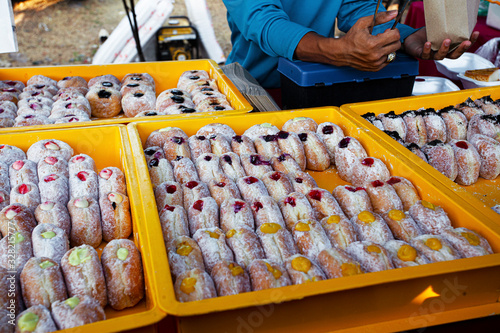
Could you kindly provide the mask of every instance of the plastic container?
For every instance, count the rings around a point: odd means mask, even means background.
[[[465,52],[460,58],[456,59],[446,59],[435,61],[436,67],[438,71],[450,79],[454,81],[459,80],[458,75],[459,73],[463,73],[467,70],[471,70],[491,68],[496,66],[488,60],[478,55],[469,52]]]
[[[426,76],[417,76],[413,88],[412,95],[414,96],[440,93],[452,91],[457,91],[461,89],[450,80],[445,78],[440,77]]]
[[[500,222],[500,215],[496,214],[490,208],[497,204],[500,204],[500,177],[494,180],[487,180],[480,177],[475,184],[468,186],[462,186],[450,180],[414,154],[408,154],[408,150],[360,116],[368,112],[372,112],[376,114],[385,113],[394,110],[396,114],[400,114],[408,110],[415,110],[421,108],[434,108],[437,110],[451,105],[455,105],[463,102],[468,98],[475,99],[489,95],[495,100],[500,98],[500,89],[496,88],[480,88],[432,95],[387,100],[368,103],[359,103],[341,106],[343,110],[355,116],[364,127],[380,136],[385,142],[400,151],[400,154],[405,154],[414,163],[420,165],[429,176],[435,179],[445,186],[451,189],[468,201],[472,203],[493,221]]]
[[[181,332],[212,331],[237,331],[287,332],[291,331],[324,332],[338,329],[398,331],[442,323],[480,317],[500,312],[498,280],[490,277],[500,274],[500,253],[478,258],[472,258],[381,272],[266,290],[185,303],[178,302],[175,297],[165,249],[157,248],[155,254],[160,263],[156,267],[159,289],[159,306],[165,313],[177,316]],[[408,159],[409,153],[403,153],[386,144],[378,134],[370,132],[352,117],[335,107],[276,112],[256,113],[215,118],[183,119],[169,122],[157,121],[130,123],[127,127],[136,164],[140,195],[143,199],[144,214],[149,234],[162,234],[151,183],[143,152],[143,145],[151,132],[164,127],[177,127],[183,129],[187,135],[193,135],[204,125],[217,122],[227,124],[239,134],[254,124],[270,123],[280,127],[288,120],[295,117],[311,117],[319,123],[329,121],[336,123],[343,129],[345,134],[356,137],[365,147],[369,155],[383,160],[394,175],[404,176],[416,185],[422,198],[441,206],[447,211],[455,226],[468,227],[477,231],[488,239],[496,252],[500,252],[500,225],[493,223],[471,204],[448,188],[427,177],[421,167]],[[320,187],[330,190],[341,184],[346,184],[338,176],[334,168],[323,172],[310,172]],[[448,284],[462,281],[467,291],[450,295]]]
[[[214,112],[177,115],[154,116],[155,119],[169,119],[180,118],[229,114],[246,113],[252,111],[252,107],[221,69],[213,60],[189,60],[185,61],[171,61],[99,65],[83,65],[48,67],[4,68],[0,68],[0,80],[18,80],[26,83],[29,78],[35,75],[45,75],[57,81],[67,76],[80,76],[87,80],[97,76],[108,74],[114,75],[121,80],[127,73],[148,73],[155,79],[157,95],[168,89],[177,87],[178,79],[183,72],[190,70],[206,70],[212,78],[216,80],[219,89],[226,97],[235,110]],[[0,128],[0,132],[24,131],[45,128],[60,128],[116,124],[124,124],[135,121],[141,121],[148,117],[126,118],[122,111],[118,116],[111,118],[93,118],[91,122],[81,122],[77,123],[30,126],[20,128]]]
[[[500,81],[495,81],[489,82],[483,81],[479,81],[465,76],[465,73],[460,73],[456,76],[461,80],[462,84],[465,89],[471,89],[485,87],[492,87],[500,85]]]
[[[410,96],[412,92],[415,77],[418,73],[418,61],[404,54],[398,53],[394,62],[377,72],[370,72],[360,71],[347,66],[339,67],[324,64],[296,61],[292,62],[284,58],[279,58],[278,71],[280,72],[283,109],[287,109],[322,106],[339,106],[343,104],[388,98]]]
[[[113,332],[148,326],[143,329],[148,332],[154,330],[151,325],[162,319],[166,315],[158,308],[156,277],[155,273],[156,259],[154,255],[154,249],[163,244],[163,239],[148,234],[146,230],[146,223],[142,215],[142,204],[140,196],[135,190],[138,186],[131,154],[126,127],[122,125],[106,126],[84,127],[72,129],[58,129],[26,132],[15,132],[0,135],[0,143],[17,146],[26,152],[31,145],[39,140],[50,139],[57,139],[68,143],[74,150],[74,154],[86,153],[93,158],[98,170],[111,166],[120,168],[125,173],[133,225],[133,234],[132,238],[141,253],[146,287],[145,297],[135,307],[119,311],[113,310],[109,305],[105,307],[106,320],[87,325],[81,326],[76,329],[80,332]],[[96,249],[100,255],[107,242],[104,242]]]

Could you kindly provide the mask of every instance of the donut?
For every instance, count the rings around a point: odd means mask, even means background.
[[[32,210],[26,206],[22,204],[18,203],[13,203],[3,208],[0,212],[0,231],[4,237],[16,231],[22,231],[27,233],[31,235],[33,230],[36,225]]]
[[[246,227],[251,230],[255,230],[255,224],[254,220],[253,213],[248,203],[240,199],[230,198],[221,203],[220,208],[220,227],[223,231],[227,233],[232,229],[236,229]]]
[[[222,179],[212,180],[208,183],[208,185],[211,195],[219,206],[225,201],[231,199],[242,199],[238,188],[235,182],[234,182],[228,177],[224,176]]]
[[[124,173],[118,168],[114,167],[106,167],[99,172],[98,177],[99,192],[101,196],[105,196],[110,192],[119,192],[117,193],[127,194],[126,182]]]
[[[318,187],[318,185],[312,176],[311,177],[308,173],[300,171],[302,172],[297,172],[289,175],[289,178],[291,182],[295,192],[299,192],[305,195],[307,194],[313,189]]]
[[[327,169],[330,165],[330,156],[325,144],[324,143],[321,138],[316,132],[307,131],[297,134],[303,145],[306,158],[306,168],[310,170],[319,171],[323,171]]]
[[[33,212],[34,212],[35,208],[40,204],[40,194],[37,186],[33,183],[25,183],[18,185],[13,188],[10,193],[10,203],[13,204],[17,203],[22,204]]]
[[[23,150],[17,147],[5,144],[0,144],[0,161],[8,165],[9,166],[13,163],[18,160],[25,160],[27,157]]]
[[[10,193],[11,188],[10,184],[9,171],[9,166],[6,164],[2,162],[0,162],[0,188],[4,190],[5,191]]]
[[[465,258],[467,258],[492,254],[493,252],[490,245],[487,240],[476,232],[466,228],[461,227],[457,228],[450,228],[445,230],[440,234]]]
[[[209,136],[209,140],[211,147],[211,152],[218,156],[232,151],[231,148],[230,140],[227,136],[220,134],[213,134]]]
[[[69,180],[69,189],[70,199],[73,198],[85,196],[91,197],[98,201],[99,195],[99,183],[98,176],[96,172],[91,170],[84,170],[70,175]]]
[[[76,197],[68,202],[68,209],[71,219],[71,232],[70,236],[71,246],[77,246],[85,244],[96,248],[102,243],[102,231],[100,210],[98,202],[95,198],[89,197]]]
[[[173,168],[169,161],[165,158],[159,158],[153,157],[155,158],[150,158],[147,164],[151,182],[154,188],[165,182],[172,181],[174,180],[174,173]],[[147,150],[151,148],[145,149]]]
[[[438,262],[451,260],[460,259],[461,257],[460,253],[456,251],[453,247],[443,236],[439,235],[433,235],[425,234],[416,237],[411,240],[410,245],[416,249],[430,262]]]
[[[46,97],[33,97],[31,98],[46,100],[51,102],[50,105],[54,102],[58,100],[67,100],[77,97],[75,98],[81,97],[85,97],[89,89],[88,88],[80,87],[70,87],[66,88],[60,88],[58,91],[51,99]]]
[[[54,174],[62,176],[69,179],[69,163],[64,159],[53,156],[48,156],[39,161],[36,168],[38,176],[37,178],[43,179],[45,177],[49,175]],[[35,162],[30,161],[33,163]],[[38,179],[37,182],[38,184]]]
[[[408,211],[412,205],[421,199],[414,185],[408,179],[401,177],[393,176],[385,182],[392,186],[395,190],[403,205],[404,211]]]
[[[264,175],[261,179],[265,185],[269,194],[274,200],[278,202],[284,197],[288,196],[292,192],[294,191],[291,183],[287,176],[283,173],[278,171],[270,171]]]
[[[491,95],[488,95],[474,100],[474,103],[482,109],[486,114],[495,115],[499,115],[500,113],[500,108],[491,97]]]
[[[98,300],[92,297],[86,295],[84,296],[74,296],[69,298],[64,301],[56,301],[52,306],[52,316],[58,328],[63,329],[69,329],[80,326],[100,321],[105,320],[106,316],[104,311]]]
[[[210,191],[208,187],[205,183],[198,181],[188,181],[182,185],[183,200],[184,208],[188,211],[191,206],[192,206],[194,202],[202,198],[210,197]]]
[[[157,111],[162,113],[169,114],[175,110],[194,109],[195,105],[189,96],[182,96],[174,94],[170,95],[171,96],[165,95],[160,98],[156,99],[156,105],[155,107]]]
[[[73,153],[73,149],[66,143],[60,140],[52,139],[47,139],[38,141],[30,146],[27,151],[26,155],[28,159],[33,161],[36,163],[48,156],[54,156],[58,158],[61,158],[67,161],[72,157]]]
[[[327,278],[332,279],[336,278],[356,275],[364,273],[359,262],[355,260],[342,249],[334,247],[330,247],[332,248],[325,249],[320,252],[317,257],[318,263],[321,268],[325,273]]]
[[[25,88],[24,87],[22,93],[18,96],[22,99],[25,96],[37,92],[45,96],[52,95],[49,97],[51,97],[57,93],[58,89],[57,85],[50,83],[39,83],[37,84],[28,84]]]
[[[456,109],[452,106],[449,106],[438,111],[439,114],[444,121],[446,125],[447,133],[446,142],[453,140],[463,140],[467,139],[467,131],[468,121],[464,114],[460,111]]]
[[[260,123],[262,124],[257,124],[250,127],[243,133],[243,135],[249,137],[253,142],[257,137],[269,135],[274,135],[278,134],[280,130],[276,126],[269,123]]]
[[[191,154],[191,158],[196,161],[197,158],[203,154],[212,152],[210,142],[208,138],[204,136],[193,135],[189,137],[188,142]]]
[[[244,268],[248,268],[253,261],[257,259],[265,259],[265,252],[256,233],[246,226],[232,228],[226,232],[226,242],[234,254],[235,260],[238,264]]]
[[[173,136],[166,140],[163,146],[164,153],[167,160],[172,161],[178,157],[185,157],[190,160],[191,155],[188,143],[186,138],[181,137],[177,136]]]
[[[165,205],[169,205],[173,206],[174,205],[183,206],[183,194],[181,185],[179,183],[172,181],[167,181],[155,187],[154,192],[157,207],[158,211],[161,211]]]
[[[343,211],[336,200],[330,192],[324,189],[320,188],[312,188],[306,195],[307,198],[312,206],[316,212],[316,215],[319,220],[332,215],[344,215]]]
[[[142,268],[141,256],[133,241],[126,239],[116,239],[111,241],[104,247],[101,258],[108,296],[109,303],[112,308],[116,310],[120,310],[135,306],[144,296],[145,291],[144,276]]]
[[[192,95],[196,94],[197,92],[204,91],[215,91],[215,92],[219,91],[216,81],[213,79],[206,78],[202,78],[197,80],[193,82],[188,83],[185,89]]]
[[[368,272],[374,272],[386,270],[395,268],[390,258],[387,250],[382,246],[373,242],[367,241],[358,241],[352,243],[347,246],[346,251],[355,260],[359,262],[363,271]]]
[[[19,314],[16,319],[15,326],[15,332],[52,332],[57,330],[56,324],[55,324],[50,312],[45,306],[41,305],[34,305]],[[6,326],[2,326],[6,329],[5,332],[14,332],[14,328],[12,325],[12,330]],[[4,325],[11,325],[11,323],[7,323]]]
[[[395,268],[399,268],[415,266],[426,264],[428,263],[428,260],[416,249],[407,242],[400,240],[390,240],[384,244],[384,248],[388,251],[390,257]]]
[[[89,118],[91,115],[91,106],[89,101],[83,96],[78,96],[71,99],[60,99],[54,102],[52,106],[52,114],[56,113],[59,111],[71,111],[78,110],[83,111]]]
[[[352,172],[351,181],[353,185],[360,186],[368,182],[376,180],[380,180],[385,181],[390,178],[390,172],[385,163],[381,160],[377,158],[371,157],[366,157],[358,160],[352,167]]]
[[[53,224],[47,223],[43,223],[34,228],[32,235],[32,241],[33,253],[35,257],[50,259],[59,264],[63,256],[69,249],[69,241],[68,236],[64,230]]]
[[[223,100],[227,101],[227,99],[225,95],[221,93],[216,91],[206,90],[196,90],[192,95],[192,99],[196,106],[197,105],[201,103],[201,102],[206,100],[215,101]]]
[[[345,136],[339,143],[336,148],[334,153],[336,166],[339,177],[343,180],[350,182],[352,174],[352,169],[356,161],[360,160],[359,159],[368,157],[368,156],[364,148],[358,140],[349,136]]]
[[[26,86],[35,85],[42,85],[46,84],[54,86],[57,86],[57,81],[56,81],[49,77],[42,75],[32,75],[27,81]]]
[[[2,117],[15,118],[17,111],[18,107],[15,103],[8,101],[0,101],[0,116]],[[25,102],[25,105],[29,105],[29,103]],[[20,101],[21,105],[20,106],[24,105]],[[37,102],[35,98],[34,102]]]
[[[166,101],[172,98],[171,97],[175,96],[185,98],[191,100],[191,95],[187,91],[175,88],[171,88],[173,89],[168,89],[161,92],[158,96],[156,100],[156,104],[155,109],[158,110],[160,105],[161,104],[165,101]],[[140,85],[136,83],[138,88]],[[174,100],[171,101],[175,102]]]
[[[307,199],[302,193],[296,192],[292,192],[287,196],[278,201],[279,206],[286,226],[291,233],[296,223],[302,220],[316,220],[316,214],[313,208]]]
[[[369,196],[374,212],[378,214],[382,214],[392,209],[396,209],[403,210],[403,204],[396,191],[390,184],[383,182],[379,180],[376,180],[365,184],[365,188]]]
[[[404,146],[406,147],[406,148],[416,155],[421,159],[427,163],[428,163],[427,157],[426,156],[419,147],[415,144],[409,144]]]
[[[13,88],[5,88],[1,89],[0,87],[0,102],[8,101],[17,104],[20,98],[21,98],[19,93]],[[23,98],[27,98],[31,97],[31,94],[24,94]],[[40,94],[38,93],[33,93],[35,96]]]
[[[259,199],[263,196],[270,196],[263,182],[259,179],[255,177],[251,176],[247,176],[238,179],[237,185],[244,200],[248,202],[252,202]]]
[[[395,238],[403,241],[408,242],[412,239],[422,234],[421,230],[413,219],[410,215],[406,214],[401,210],[394,209],[382,214],[382,217],[390,229],[392,233]]]
[[[26,115],[19,116],[15,118],[15,122],[13,127],[31,126],[44,125],[52,124],[54,121],[45,116],[41,115],[33,114],[24,114]]]
[[[121,100],[122,97],[119,90],[114,89],[103,86],[96,86],[90,88],[88,92],[85,96],[88,100],[91,106],[91,112],[92,116],[100,118],[110,118],[116,116],[120,113],[122,109]]]
[[[69,200],[69,190],[68,179],[63,176],[59,176],[55,174],[51,174],[44,177],[39,181],[38,186],[40,193],[41,198],[41,202],[47,202],[47,201],[59,203],[66,205]]]
[[[339,143],[345,136],[343,130],[337,125],[331,122],[324,122],[318,125],[317,133],[324,142],[329,154],[331,161],[331,165],[335,165],[335,150]]]
[[[480,158],[481,163],[479,173],[480,177],[487,179],[495,179],[500,173],[500,143],[494,139],[480,134],[476,134],[471,137],[470,143],[476,148]]]
[[[271,261],[282,264],[291,256],[298,253],[298,250],[295,244],[291,233],[279,224],[275,223],[265,223],[256,229],[256,232],[259,238],[267,258]]]
[[[0,267],[6,268],[9,272],[15,272],[20,274],[25,264],[33,255],[31,239],[31,233],[24,231],[15,231],[10,233],[8,237],[3,237],[0,241]]]
[[[0,128],[14,127],[15,122],[14,118],[0,118]]]
[[[422,151],[426,156],[429,164],[440,172],[445,176],[453,181],[457,178],[458,173],[458,169],[456,161],[455,156],[454,150],[451,145],[443,143],[443,141],[435,140],[428,143],[422,147]]]
[[[188,210],[189,228],[191,235],[195,234],[197,230],[202,229],[210,228],[219,227],[219,208],[217,202],[211,197],[205,197],[195,201]],[[192,237],[196,240],[196,237]]]
[[[155,109],[156,101],[156,96],[155,92],[147,89],[143,89],[141,90],[136,90],[136,91],[124,94],[121,99],[121,103],[124,114],[128,117],[134,117],[141,112]]]
[[[282,130],[285,131],[290,132],[299,133],[307,131],[316,132],[318,125],[314,119],[307,117],[296,117],[286,121],[282,127]]]
[[[276,263],[271,260],[265,259],[255,259],[251,264],[248,269],[252,285],[252,290],[256,291],[287,286],[292,284],[289,276],[286,270],[282,264]]]
[[[22,106],[18,108],[17,112],[17,116],[22,116],[30,114],[33,114],[48,117],[50,116],[52,108],[51,107],[46,105],[39,102],[34,102],[29,104],[29,106]]]
[[[337,215],[331,215],[320,220],[320,222],[328,237],[332,245],[338,248],[345,249],[347,245],[358,240],[357,233],[349,219],[343,214]]]
[[[368,211],[373,212],[373,210],[369,196],[366,191],[365,187],[355,187],[347,185],[338,185],[332,192],[334,197],[347,217],[350,219],[357,215],[363,211]]]
[[[84,244],[71,249],[65,254],[61,260],[61,267],[69,296],[81,298],[88,296],[95,298],[100,306],[103,307],[107,304],[107,292],[104,275],[97,251],[90,245]]]
[[[187,236],[180,236],[172,240],[171,247],[168,252],[168,260],[170,268],[170,271],[174,279],[176,278],[184,272],[197,268],[203,271],[205,270],[201,250],[196,242],[191,238]]]
[[[0,189],[0,210],[2,210],[2,209],[10,204],[10,199],[9,192]]]
[[[431,108],[421,111],[424,120],[427,132],[427,142],[431,142],[435,140],[439,140],[445,142],[447,138],[447,133],[446,124],[444,121],[434,109]]]
[[[236,135],[235,131],[228,125],[220,123],[211,123],[206,125],[205,125],[198,130],[196,134],[197,135],[202,135],[208,138],[212,137],[214,135],[222,135],[229,140]]]
[[[494,138],[497,136],[500,131],[500,115],[495,116],[491,115],[476,115],[469,120],[467,131],[467,139],[469,140],[475,134],[482,134]]]
[[[243,267],[234,262],[219,262],[213,267],[211,275],[215,284],[218,296],[236,295],[242,293],[251,291],[251,286],[250,277]]]
[[[463,140],[453,140],[449,142],[449,143],[453,149],[457,166],[457,176],[455,180],[458,184],[465,185],[465,186],[473,184],[477,182],[479,175],[481,163],[480,157],[474,146],[470,144],[470,142]]]
[[[186,158],[180,156],[173,160],[172,160],[174,179],[178,182],[182,184],[186,183],[190,181],[200,181],[195,165],[192,160],[186,157]]]
[[[278,143],[278,135],[266,135],[255,138],[254,143],[257,153],[267,159],[271,159],[272,157],[281,155],[282,152]]]
[[[11,189],[21,184],[26,183],[31,183],[38,184],[38,179],[37,164],[32,161],[28,160],[19,160],[10,165],[8,170],[9,172],[10,183]]]
[[[271,158],[271,162],[272,168],[276,171],[281,172],[285,174],[293,174],[298,173],[303,171],[302,167],[301,167],[291,155],[287,153],[285,153],[278,156],[273,157]]]
[[[258,154],[249,155],[245,154],[240,156],[240,160],[243,168],[246,174],[253,177],[262,178],[267,172],[273,171],[273,167],[271,165],[271,161],[262,156]]]
[[[105,195],[99,197],[99,204],[101,212],[102,236],[103,240],[107,242],[116,239],[121,239],[128,238],[132,232],[132,224],[130,210],[130,205],[128,197],[125,194],[116,192],[110,192]]]
[[[190,236],[189,229],[187,213],[182,206],[175,206],[165,205],[159,213],[159,217],[163,235],[164,242],[166,247],[167,251],[169,251],[173,248],[174,240],[181,236]]]
[[[406,123],[401,115],[395,114],[394,110],[387,113],[382,113],[376,116],[382,123],[384,131],[391,131],[397,132],[401,140],[405,141],[407,134],[407,127]]]
[[[182,73],[181,74],[178,80],[177,87],[178,88],[184,90],[189,84],[197,81],[201,79],[210,79],[210,77],[207,71],[203,70],[190,70]]]
[[[83,78],[79,76],[68,76],[59,80],[56,84],[59,89],[73,87],[79,87],[88,88],[88,86],[87,81]]]
[[[155,81],[154,79],[150,74],[146,73],[128,73],[122,78],[121,82],[122,86],[123,86],[130,83],[139,83],[148,86],[154,91],[155,89]]]
[[[437,235],[442,233],[446,229],[451,228],[451,222],[447,214],[442,207],[433,204],[425,200],[421,200],[416,203],[410,208],[409,213],[414,220],[420,228],[424,234],[430,234]]]
[[[427,132],[425,122],[421,112],[412,110],[410,110],[401,114],[401,116],[406,125],[407,133],[406,131],[406,136],[404,140],[406,143],[414,143],[420,147],[424,145],[427,141]]]
[[[210,181],[218,179],[223,175],[222,169],[220,168],[219,157],[212,153],[205,153],[197,158],[195,162],[196,169],[198,174],[201,181],[208,184]]]
[[[144,150],[144,154],[146,161],[147,165],[153,158],[160,159],[165,158],[165,155],[163,151],[163,148],[158,146],[151,146],[145,149]]]
[[[292,132],[280,131],[276,135],[279,148],[284,155],[290,155],[295,162],[299,165],[301,170],[305,170],[307,162],[303,144],[300,139],[297,133]],[[275,154],[270,157],[276,157],[281,154]]]
[[[240,156],[244,154],[255,154],[257,153],[252,139],[251,139],[245,135],[236,135],[232,137],[231,138],[231,147],[232,151]]]
[[[484,111],[469,97],[467,100],[462,103],[455,105],[455,108],[462,112],[466,117],[468,121],[469,120],[475,115],[480,115],[484,114]]]
[[[78,109],[64,110],[60,110],[51,113],[51,114],[48,118],[55,123],[65,123],[70,122],[87,121],[91,121],[91,120],[85,111]]]
[[[295,285],[319,281],[327,279],[326,278],[325,274],[319,266],[305,256],[300,254],[297,254],[287,259],[285,263],[285,267],[288,273],[293,284]]]
[[[35,209],[34,214],[35,218],[39,225],[44,224],[51,224],[63,229],[68,237],[70,235],[71,223],[70,216],[66,206],[60,203],[47,201],[42,203]]]
[[[95,85],[96,85],[109,88],[113,88],[117,90],[121,90],[121,81],[115,76],[111,74],[104,74],[106,75],[102,75],[91,78],[88,82],[88,87],[91,88]]]
[[[382,245],[386,242],[395,239],[389,227],[382,217],[378,214],[367,211],[363,211],[351,218],[351,222],[354,227],[356,231],[360,241],[367,241],[375,243]]]
[[[300,253],[313,260],[317,260],[318,254],[324,249],[332,247],[332,245],[323,228],[319,222],[312,220],[299,220],[292,229],[292,235]]]
[[[220,156],[219,161],[220,168],[225,175],[235,182],[240,178],[246,176],[245,170],[242,168],[240,157],[236,153],[232,152],[228,152]]]
[[[56,301],[60,301],[67,298],[67,294],[63,276],[58,263],[50,258],[31,257],[26,263],[20,275],[20,281],[25,305],[29,308],[36,305],[41,305],[51,310],[51,304]]]
[[[22,81],[16,80],[1,80],[0,83],[0,87],[4,87],[13,88],[17,90],[18,91],[22,91],[23,88],[24,90],[25,85]]]
[[[225,239],[226,237],[224,232],[219,227],[214,227],[210,228],[205,228],[199,229],[193,234],[193,238],[198,244],[202,252],[203,257],[206,270],[210,275],[213,267],[220,261],[234,261],[233,253],[226,243]]]
[[[268,196],[263,196],[250,203],[253,214],[256,228],[260,227],[261,225],[266,224],[273,223],[278,224],[285,229],[285,223],[279,207],[275,200]]]
[[[174,289],[176,297],[179,302],[189,302],[217,297],[217,294],[214,283],[210,275],[200,269],[196,268],[182,273],[175,279]]]
[[[224,111],[227,111],[234,110],[229,102],[225,99],[217,98],[216,100],[206,99],[197,104],[195,108],[201,112]]]

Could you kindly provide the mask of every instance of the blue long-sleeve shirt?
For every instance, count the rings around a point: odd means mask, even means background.
[[[226,63],[238,62],[245,68],[266,88],[279,87],[280,83],[279,74],[277,70],[278,57],[284,57],[292,60],[297,45],[304,35],[312,31],[326,37],[334,37],[335,23],[337,17],[339,30],[346,32],[354,25],[359,18],[374,15],[377,0],[229,0],[223,0],[227,10],[227,17],[231,33],[232,50]],[[402,41],[416,30],[408,26],[400,24],[398,26]],[[373,34],[379,33],[384,31],[392,26],[392,22],[374,27]],[[386,10],[381,7],[379,11]]]

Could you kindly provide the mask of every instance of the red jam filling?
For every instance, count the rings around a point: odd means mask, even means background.
[[[322,133],[328,135],[333,133],[333,126],[329,125],[325,126],[324,126],[322,130]]]
[[[366,158],[362,160],[361,164],[363,164],[363,165],[371,167],[374,163],[374,159],[372,158]]]
[[[230,165],[232,165],[232,160],[230,156],[226,155],[224,155],[223,158],[224,161]]]
[[[393,185],[397,183],[401,182],[401,180],[397,178],[393,177],[392,177],[386,182],[390,185]]]
[[[202,211],[203,209],[204,202],[202,200],[198,200],[193,203],[193,208],[197,210]]]
[[[252,205],[253,210],[255,210],[257,212],[261,209],[263,208],[263,204],[260,202],[254,202]]]
[[[277,136],[279,137],[277,138],[283,139],[287,139],[289,137],[289,133],[285,131],[281,131],[279,132],[278,132]]]
[[[319,201],[321,201],[322,195],[321,191],[317,190],[312,190],[309,192],[309,196],[313,199]]]
[[[298,134],[299,139],[303,142],[307,141],[307,137],[308,137],[307,133],[302,133]]]
[[[212,157],[210,156],[206,156],[205,155],[204,160],[209,161],[213,160],[212,159]]]
[[[25,194],[29,192],[29,188],[28,185],[24,184],[21,184],[18,189],[19,193],[21,194]]]
[[[301,178],[295,178],[295,182],[300,183],[304,182],[303,181],[303,179]]]
[[[371,182],[372,186],[375,187],[380,187],[384,185],[384,183],[383,182],[379,180],[374,180],[376,181]]]
[[[247,177],[243,180],[248,184],[252,184],[258,182],[258,179],[254,177],[250,176],[251,177]]]
[[[277,181],[282,178],[281,177],[281,176],[279,172],[276,172],[272,174],[271,173],[270,177],[272,180]]]
[[[57,163],[58,159],[57,158],[52,156],[49,156],[45,158],[45,162],[51,165],[55,165],[53,164]]]
[[[86,181],[88,176],[88,173],[84,171],[82,171],[78,173],[77,174],[78,179],[80,179],[82,181]]]
[[[343,138],[339,143],[339,148],[347,148],[347,146],[348,146],[351,139],[348,136],[347,138]]]
[[[164,206],[163,210],[167,210],[172,212],[176,209],[175,208],[174,206],[171,206],[167,204],[167,205]]]
[[[468,144],[464,141],[457,141],[455,145],[460,148],[464,149],[468,149]]]
[[[275,141],[277,140],[277,136],[275,135],[267,135],[263,136],[264,141],[269,142]]]
[[[226,183],[224,182],[219,182],[215,184],[217,186],[222,188],[226,186]]]
[[[288,204],[292,206],[293,207],[297,206],[296,205],[296,202],[294,198],[292,197],[287,197],[284,202],[286,204]]]
[[[168,187],[167,185],[166,191],[168,194],[172,194],[176,192],[177,188],[175,185],[169,185]]]
[[[49,182],[54,181],[58,178],[58,176],[54,174],[48,176],[47,175],[44,179],[45,182]]]
[[[236,201],[233,206],[234,208],[234,212],[237,213],[245,206],[245,202],[237,201]]]
[[[196,185],[197,187],[199,183],[196,181],[191,181],[187,183],[186,182],[186,187],[189,187],[187,188],[192,189],[196,187]]]
[[[259,155],[251,155],[250,158],[250,162],[254,165],[270,165],[270,162],[268,161],[262,160]]]
[[[234,136],[232,139],[237,142],[240,143],[244,142],[243,141],[241,136]]]

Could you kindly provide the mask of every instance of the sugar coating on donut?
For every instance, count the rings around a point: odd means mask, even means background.
[[[420,200],[410,208],[409,212],[411,216],[417,223],[424,233],[438,235],[446,229],[451,228],[451,222],[447,214],[442,207],[433,204],[429,202],[424,200]]]
[[[349,254],[356,260],[360,263],[364,271],[369,272],[373,272],[386,270],[394,268],[391,260],[388,255],[387,250],[380,245],[372,242],[366,241],[358,241],[352,243],[347,246],[346,251]]]

